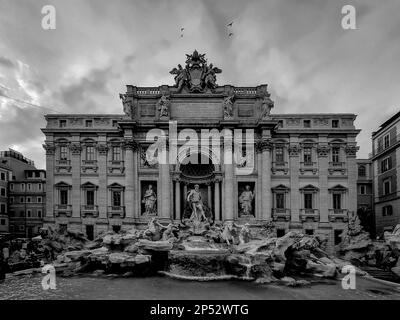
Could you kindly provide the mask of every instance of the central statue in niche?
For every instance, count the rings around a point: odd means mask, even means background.
[[[201,222],[202,220],[206,221],[207,219],[204,213],[204,209],[201,195],[198,184],[196,184],[193,189],[189,191],[187,196],[187,200],[189,203],[192,210],[192,213],[190,219],[197,222]]]

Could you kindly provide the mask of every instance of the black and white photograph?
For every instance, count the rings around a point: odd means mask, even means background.
[[[44,306],[51,301],[125,300],[141,319],[231,317],[247,318],[266,308],[265,301],[324,300],[347,301],[358,300],[400,300],[400,1],[396,0],[149,0],[0,0],[0,315],[3,302],[34,300]]]

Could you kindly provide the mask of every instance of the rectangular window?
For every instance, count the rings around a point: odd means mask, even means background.
[[[91,120],[86,120],[85,122],[85,126],[88,127],[93,127],[93,121]]]
[[[38,218],[42,218],[42,211],[43,210],[39,209],[37,211],[37,216]]]
[[[0,221],[0,225],[4,225],[3,226],[6,224],[6,220],[5,219],[1,219]]]
[[[37,203],[42,203],[42,197],[37,197]]]
[[[311,126],[311,121],[309,120],[303,120],[303,126],[306,128],[310,128]]]
[[[86,149],[86,160],[91,161],[95,160],[95,147],[93,146],[87,146]]]
[[[6,205],[5,204],[1,204],[0,209],[0,213],[5,214],[6,212]]]
[[[6,181],[6,176],[4,172],[1,172],[0,174],[0,178],[2,181]]]
[[[20,197],[20,203],[24,203],[24,197]]]
[[[333,193],[333,209],[338,210],[342,209],[341,208],[341,194],[339,194],[335,193],[334,195]]]
[[[312,163],[312,149],[308,147],[304,148],[303,152],[303,156],[304,164],[307,165],[311,165]]]
[[[31,190],[31,184],[29,182],[27,185],[27,190]]]
[[[66,122],[67,124],[66,120],[59,120],[59,127],[61,128],[65,128],[66,126]]]
[[[87,190],[86,193],[86,204],[92,206],[95,204],[94,197],[94,191],[92,190]]]
[[[390,157],[383,159],[381,162],[381,171],[382,173],[387,171],[391,169],[392,166],[391,163],[392,165],[391,158]]]
[[[14,189],[14,185],[12,182],[10,185],[10,190],[13,191]]]
[[[29,208],[27,211],[27,217],[31,217],[31,211]]]
[[[313,209],[312,193],[305,193],[304,196],[304,208],[307,209]]]
[[[388,138],[390,138],[389,134],[388,134],[384,136],[384,148],[388,148],[390,144],[390,139]]]
[[[118,146],[113,146],[112,149],[112,160],[115,161],[120,161],[122,160],[121,153],[121,148]]]
[[[392,179],[388,178],[384,180],[383,181],[383,194],[386,195],[391,193],[391,180]]]
[[[360,193],[361,195],[365,195],[367,193],[366,190],[366,186],[364,185],[360,185]]]
[[[61,146],[60,149],[60,160],[68,160],[68,150],[67,146]]]
[[[31,203],[31,197],[27,197],[27,203]]]
[[[277,147],[276,150],[276,162],[279,163],[283,163],[284,161],[284,152],[283,147]]]
[[[382,215],[385,216],[389,216],[393,214],[393,207],[390,205],[382,207]]]
[[[285,208],[284,193],[277,193],[276,196],[276,208],[283,209]]]
[[[2,197],[6,197],[6,189],[5,188],[1,188],[0,190],[0,194]]]
[[[21,190],[24,191],[25,191],[25,185],[23,182],[21,185]]]
[[[68,203],[68,190],[60,190],[60,205],[67,205]]]
[[[38,185],[38,190],[41,191],[42,189],[42,185],[40,182]]]
[[[113,206],[119,207],[120,205],[121,207],[121,191],[112,191],[112,202]]]
[[[338,147],[334,147],[333,149],[332,147],[332,162],[335,163],[339,163],[340,161],[340,149]]]
[[[338,128],[339,126],[339,120],[332,120],[332,128]]]

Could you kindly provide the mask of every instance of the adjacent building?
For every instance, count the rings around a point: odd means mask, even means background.
[[[90,239],[105,230],[118,230],[136,225],[143,228],[154,215],[164,222],[177,221],[190,215],[191,209],[188,205],[187,193],[198,184],[206,214],[216,221],[236,221],[240,223],[249,223],[254,227],[271,220],[276,224],[278,237],[293,229],[326,238],[329,249],[340,242],[341,234],[347,227],[348,215],[357,212],[357,187],[358,175],[356,138],[359,132],[354,126],[355,114],[287,114],[271,113],[273,103],[265,85],[254,87],[217,86],[216,74],[222,71],[208,64],[204,56],[196,51],[187,57],[185,68],[179,66],[171,71],[175,75],[175,86],[139,87],[128,85],[125,93],[121,95],[124,114],[54,114],[46,116],[47,124],[42,130],[46,137],[45,142],[47,175],[46,186],[47,199],[44,223],[66,229],[85,232]],[[204,148],[188,147],[187,140],[209,141],[214,136],[235,129],[254,136],[250,146],[243,147],[243,143],[223,144],[220,154],[209,146]],[[168,162],[156,162],[147,152],[155,145]],[[232,163],[229,158],[233,149],[242,155]],[[211,136],[201,137],[203,130],[209,130]]]
[[[361,223],[365,230],[369,232],[373,235],[375,234],[374,229],[374,225],[373,204],[374,200],[373,195],[373,178],[372,161],[369,159],[357,159],[358,174],[357,179],[357,212],[360,219]]]
[[[12,172],[10,168],[4,163],[0,162],[0,234],[5,234],[9,232],[9,227],[8,206],[8,183],[12,176]]]
[[[400,111],[382,124],[377,131],[372,133],[372,140],[373,148],[371,158],[373,166],[374,192],[374,203],[375,225],[376,233],[379,237],[386,230],[392,230],[396,224],[400,223],[400,181],[399,177],[400,169]]]
[[[16,237],[32,237],[38,234],[39,230],[43,225],[43,218],[46,208],[45,186],[46,180],[46,171],[37,169],[36,168],[33,161],[25,157],[20,153],[11,149],[7,151],[0,152],[0,161],[8,165],[11,171],[11,178],[8,182],[8,221],[10,234]]]

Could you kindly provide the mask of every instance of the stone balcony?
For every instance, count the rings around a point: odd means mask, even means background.
[[[290,221],[291,214],[290,213],[290,209],[284,208],[272,208],[272,213],[273,221],[281,220]]]
[[[334,172],[340,172],[343,176],[346,172],[346,163],[344,162],[329,162],[328,171],[330,175],[334,174]]]
[[[299,169],[301,174],[303,174],[307,172],[312,172],[313,174],[317,174],[318,170],[318,167],[317,162],[309,161],[311,162],[300,162],[300,169]]]
[[[301,221],[305,221],[310,220],[317,222],[319,221],[319,209],[310,209],[302,208],[304,209],[300,209],[300,217]]]
[[[332,222],[340,221],[347,222],[348,220],[348,209],[329,209],[329,221]]]
[[[288,174],[289,170],[288,162],[284,161],[275,162],[275,160],[272,164],[271,170],[273,174],[274,174],[278,172],[283,172],[284,174]]]
[[[81,169],[82,173],[97,173],[98,168],[97,161],[98,160],[82,160],[82,162]]]
[[[82,205],[81,208],[81,216],[85,218],[86,217],[92,217],[97,218],[99,215],[98,206],[96,205]]]
[[[67,217],[71,217],[72,215],[72,205],[65,205],[59,204],[54,206],[54,215],[57,217],[61,216],[59,215],[64,215]]]
[[[107,213],[109,218],[114,218],[118,217],[121,218],[125,218],[125,206],[108,206],[108,210]]]
[[[108,162],[108,172],[112,174],[112,173],[123,174],[125,170],[124,161],[120,160],[111,160],[109,161]]]
[[[72,167],[71,165],[71,161],[69,160],[63,159],[61,160],[59,159],[55,161],[55,172],[58,173],[67,173],[71,172]]]

